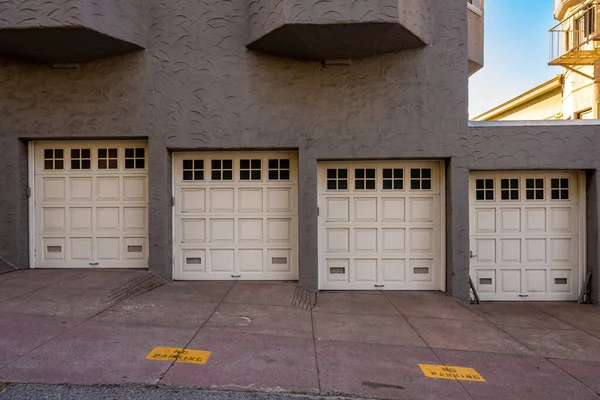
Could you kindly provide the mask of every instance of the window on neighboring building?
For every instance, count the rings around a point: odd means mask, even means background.
[[[576,114],[576,119],[584,120],[587,119],[593,119],[592,109],[591,108],[577,113]]]

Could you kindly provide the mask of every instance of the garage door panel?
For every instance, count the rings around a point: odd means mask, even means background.
[[[531,232],[546,232],[546,208],[537,208],[525,207],[524,212],[525,217],[525,221],[524,232],[528,233]]]
[[[352,278],[353,276],[353,281],[360,282],[377,283],[377,259],[361,259],[355,258],[353,263],[353,267],[351,273]]]
[[[406,234],[406,229],[400,228],[382,228],[381,232],[382,238],[382,252],[404,252],[406,247],[405,248]]]
[[[178,211],[185,213],[201,212],[201,213],[206,211],[206,190],[199,188],[181,188],[179,192],[179,196],[180,200],[177,204],[178,206]]]
[[[65,202],[66,198],[66,178],[62,177],[42,177],[42,195],[40,201],[45,202]]]
[[[578,206],[579,194],[577,190],[578,173],[561,171],[501,172],[472,172],[470,189],[471,225],[471,273],[481,298],[486,300],[574,300],[577,296],[578,279],[582,259],[579,230],[582,210]]]
[[[295,208],[293,204],[292,197],[292,189],[288,188],[267,188],[267,212],[272,213],[290,213]]]
[[[499,219],[500,219],[499,228],[498,232],[505,232],[510,233],[521,232],[522,229],[521,224],[521,209],[517,208],[500,208],[499,213],[500,214]]]
[[[349,222],[350,209],[349,205],[351,200],[348,198],[327,198],[325,207],[326,213],[326,222]]]
[[[272,279],[297,279],[297,183],[296,154],[288,152],[191,152],[174,154],[175,236],[174,248],[175,256],[174,275],[176,279],[210,280],[217,279],[267,280]],[[202,264],[188,264],[184,252],[206,251]]]
[[[388,282],[392,283],[397,282],[402,283],[406,281],[406,260],[404,259],[385,258],[381,260],[382,266],[382,279],[384,282]]]
[[[477,232],[486,233],[496,232],[496,208],[475,208],[474,213],[474,224]]]
[[[391,161],[379,162],[360,161],[356,162],[321,162],[318,169],[319,187],[319,207],[322,211],[319,218],[320,288],[336,290],[437,290],[441,289],[442,209],[439,178],[440,162]]]
[[[239,237],[238,241],[241,243],[263,243],[263,228],[264,220],[261,218],[239,218],[238,221],[238,227]]]
[[[186,272],[199,273],[206,273],[206,266],[207,262],[206,257],[206,252],[203,250],[182,250],[181,255],[181,269]]]
[[[409,259],[409,276],[411,282],[433,282],[434,272],[433,270],[434,266],[434,259]]]
[[[91,231],[93,226],[92,220],[93,210],[91,207],[70,207],[68,216],[69,224],[69,229],[72,231]]]
[[[235,202],[234,198],[235,190],[232,188],[213,188],[209,190],[209,211],[212,213],[232,213],[234,210],[234,206]]]
[[[209,264],[210,272],[221,272],[234,273],[235,254],[235,250],[231,248],[229,249],[211,249],[209,253],[210,255]]]
[[[147,233],[148,229],[147,196],[147,178],[145,154],[146,144],[142,142],[55,141],[51,142],[35,142],[34,147],[34,238],[36,250],[36,267],[69,268],[147,268]],[[112,150],[105,157],[106,164],[102,164],[98,154],[108,145]],[[127,155],[126,149],[133,149],[133,165],[128,168],[126,163]],[[140,248],[141,252],[129,253],[127,243],[135,242],[134,250]]]
[[[123,200],[130,201],[140,201],[142,202],[146,200],[147,186],[147,181],[146,177],[132,176],[134,177],[123,177]]]
[[[103,201],[120,201],[120,177],[98,177],[96,180],[96,200]]]
[[[94,182],[94,177],[76,177],[78,178],[70,177],[69,180],[69,201],[81,201],[88,202],[93,200],[94,196],[93,192]]]
[[[269,218],[266,220],[267,228],[267,243],[276,243],[292,245],[294,236],[293,232],[293,222],[292,218]]]
[[[354,198],[353,205],[353,211],[351,214],[353,215],[352,222],[373,222],[377,221],[377,198],[363,197],[359,198]]]
[[[414,197],[409,199],[409,207],[410,213],[409,222],[433,222],[435,219],[436,208],[439,209],[439,205],[434,204],[435,202],[434,197]]]
[[[240,249],[238,258],[239,262],[239,268],[242,273],[263,273],[264,265],[264,249]]]
[[[239,188],[238,191],[238,211],[242,212],[257,213],[261,213],[263,210],[263,205],[264,201],[263,196],[263,188]]]
[[[405,198],[395,197],[384,197],[381,199],[382,207],[382,222],[405,222]]]

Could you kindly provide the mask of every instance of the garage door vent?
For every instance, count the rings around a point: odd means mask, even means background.
[[[201,258],[186,258],[186,264],[190,265],[193,264],[201,264],[202,262]]]
[[[287,257],[272,257],[272,264],[287,264]]]
[[[492,283],[492,278],[480,278],[479,280],[479,284],[482,285],[491,285]]]
[[[555,284],[560,285],[566,285],[568,280],[567,278],[555,278]]]
[[[47,246],[47,251],[50,253],[61,253],[62,251],[62,246]]]
[[[415,274],[429,274],[429,267],[416,267],[413,269],[414,273]]]
[[[127,251],[131,253],[140,253],[143,251],[143,247],[141,246],[132,245],[127,247]]]
[[[329,272],[330,270],[330,274],[345,274],[345,267],[330,267]]]

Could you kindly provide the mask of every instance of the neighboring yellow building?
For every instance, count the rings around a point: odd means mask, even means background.
[[[550,65],[562,66],[562,73],[534,88],[502,104],[475,117],[473,121],[500,120],[538,120],[561,119],[596,119],[600,117],[600,0],[554,0],[555,5],[554,18],[560,22],[550,30]]]

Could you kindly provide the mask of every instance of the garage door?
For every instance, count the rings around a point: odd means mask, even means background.
[[[320,288],[338,290],[438,290],[443,289],[443,201],[443,165],[438,162],[378,161],[374,162],[324,162],[319,164],[318,172],[319,202],[319,238]]]
[[[583,186],[579,180],[577,172],[475,172],[471,174],[470,183],[471,220],[470,224],[471,244],[471,275],[482,300],[575,300],[578,296],[580,277],[580,266],[583,262],[583,251],[580,231],[583,225],[582,202]]]
[[[174,278],[185,280],[226,280],[235,279],[258,280],[294,280],[298,278],[297,233],[297,158],[293,152],[191,152],[174,154],[174,194],[175,198],[174,259]]]
[[[146,268],[148,256],[147,203],[147,146],[144,142],[76,141],[50,141],[33,143],[33,202],[34,216],[33,227],[34,267],[71,268]]]

